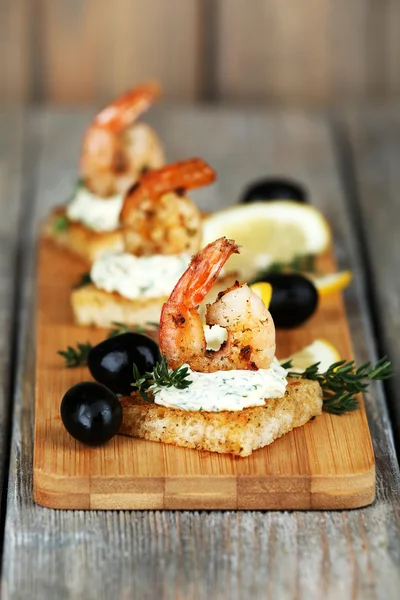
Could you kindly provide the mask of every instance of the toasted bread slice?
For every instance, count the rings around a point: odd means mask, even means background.
[[[159,322],[160,314],[163,303],[167,300],[167,297],[151,298],[140,298],[132,300],[123,297],[117,293],[110,293],[100,289],[92,284],[90,284],[77,289],[73,290],[71,294],[71,301],[75,322],[81,325],[94,325],[100,327],[110,327],[113,322],[122,322],[128,325],[144,325],[148,322]]]
[[[120,434],[192,448],[236,455],[243,457],[250,455],[254,450],[264,447],[294,428],[303,425],[322,411],[322,391],[318,382],[306,380],[290,380],[283,398],[266,400],[265,407],[250,407],[241,411],[203,412],[167,408],[156,404],[143,401],[138,394],[122,398],[123,418]]]
[[[99,289],[92,283],[71,291],[71,301],[75,322],[81,325],[94,325],[100,327],[109,327],[115,322],[122,322],[128,325],[144,325],[149,322],[159,322],[162,305],[167,301],[168,297],[148,298],[128,299],[117,293],[112,293]],[[228,274],[217,281],[206,297],[200,308],[200,315],[204,315],[205,303],[213,303],[218,293],[233,285],[235,278],[235,274]]]
[[[65,207],[55,207],[43,223],[43,235],[61,248],[81,258],[90,265],[97,259],[108,252],[121,252],[126,251],[126,242],[125,238],[129,233],[122,229],[104,232],[96,232],[86,227],[81,223],[72,221],[68,219]],[[203,219],[207,217],[209,213],[202,212],[200,217]],[[196,251],[200,239],[196,238],[196,242],[193,251]],[[63,226],[59,228],[60,219]]]
[[[124,237],[121,229],[105,232],[96,232],[89,229],[80,223],[71,221],[67,218],[65,208],[60,207],[53,210],[45,221],[43,230],[45,237],[51,240],[60,247],[80,257],[90,264],[107,252],[122,252],[124,249]],[[65,226],[61,228],[57,224],[64,219]]]

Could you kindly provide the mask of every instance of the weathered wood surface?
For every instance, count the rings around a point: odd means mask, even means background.
[[[198,599],[207,598],[323,598],[396,599],[400,584],[399,473],[381,384],[373,384],[366,400],[377,465],[377,501],[370,507],[356,511],[288,513],[282,512],[71,512],[46,510],[34,505],[32,498],[32,430],[34,341],[32,336],[33,250],[38,223],[50,207],[68,196],[75,171],[80,134],[89,114],[60,112],[36,116],[38,137],[31,154],[39,154],[39,166],[29,199],[35,205],[33,218],[27,220],[24,236],[23,309],[20,316],[19,353],[3,563],[3,598],[37,598],[46,599],[172,598]],[[152,119],[165,139],[170,159],[201,154],[217,168],[220,178],[214,189],[195,194],[204,209],[233,203],[244,184],[252,178],[269,173],[289,174],[308,184],[313,200],[332,222],[340,265],[355,269],[355,283],[345,296],[357,361],[377,358],[362,277],[362,258],[352,232],[342,181],[338,176],[335,151],[329,129],[323,118],[292,114],[287,116],[263,112],[246,114],[226,110],[172,109],[153,112]]]
[[[396,0],[374,3],[367,0],[308,0],[298,3],[287,0],[252,0],[251,5],[239,0],[222,0],[218,3],[217,70],[218,97],[228,101],[236,100],[266,100],[281,104],[321,104],[360,100],[364,98],[368,100],[396,97],[399,92],[399,71],[397,67],[400,48],[396,27],[399,17],[400,6]]]
[[[5,499],[2,495],[6,485],[4,478],[4,471],[8,466],[8,461],[10,402],[10,396],[12,392],[12,372],[14,361],[14,348],[13,331],[16,325],[15,318],[14,304],[17,300],[17,289],[16,282],[19,259],[18,255],[20,216],[20,203],[23,192],[22,184],[23,152],[23,118],[20,112],[0,112],[0,261],[0,499],[2,504]]]
[[[165,87],[166,97],[179,101],[206,97],[228,101],[269,101],[280,105],[332,103],[357,100],[398,98],[400,90],[398,21],[400,16],[400,6],[397,0],[374,1],[368,0],[250,0],[116,0],[112,2],[87,0],[3,0],[0,24],[0,101],[91,102],[103,102],[141,78],[158,77]]]
[[[391,415],[397,440],[400,444],[400,319],[400,279],[399,272],[400,250],[400,171],[399,167],[400,147],[400,112],[394,108],[383,110],[371,109],[360,112],[349,110],[343,113],[343,122],[348,141],[348,156],[354,180],[353,194],[357,197],[359,210],[357,215],[362,233],[370,288],[374,305],[373,312],[376,328],[376,332],[383,350],[388,353],[395,366],[394,378],[387,383],[390,399]]]

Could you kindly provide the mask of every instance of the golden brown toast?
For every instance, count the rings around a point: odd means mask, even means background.
[[[115,322],[122,322],[128,325],[144,325],[148,322],[159,322],[162,305],[169,297],[128,299],[117,293],[111,293],[100,289],[91,283],[77,289],[73,289],[71,293],[71,302],[75,323],[82,325],[94,325],[100,327],[109,327]],[[234,284],[235,274],[229,274],[217,280],[200,307],[200,314],[204,315],[205,304],[214,302],[218,293]]]
[[[107,252],[122,252],[124,249],[124,237],[121,229],[105,232],[96,232],[89,229],[80,223],[68,220],[65,207],[58,207],[52,211],[44,223],[43,232],[45,237],[49,239],[60,247],[80,257],[90,264]],[[65,227],[59,227],[60,220],[65,222]]]
[[[115,322],[120,322],[130,325],[144,325],[148,322],[159,322],[160,314],[163,303],[167,300],[168,297],[128,299],[123,297],[117,293],[112,293],[99,289],[92,284],[73,290],[71,294],[71,301],[75,322],[81,325],[94,325],[100,327],[109,327]]]
[[[271,443],[276,439],[295,428],[303,425],[322,411],[322,391],[318,382],[306,380],[290,380],[283,398],[266,400],[265,407],[252,407],[239,411],[223,411],[219,412],[189,411],[169,408],[142,400],[138,394],[122,398],[123,418],[120,434],[197,449],[237,455],[244,457],[249,455],[255,450]]]

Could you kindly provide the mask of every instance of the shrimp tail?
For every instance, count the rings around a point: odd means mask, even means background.
[[[139,116],[150,107],[152,103],[161,93],[160,87],[154,82],[148,82],[131,89],[104,107],[94,118],[88,127],[83,137],[80,158],[80,170],[86,186],[94,193],[103,197],[124,193],[132,182],[137,180],[143,168],[156,168],[165,163],[162,149],[157,137],[150,127],[145,124],[135,123]]]
[[[143,174],[139,181],[130,188],[126,194],[123,207],[121,213],[121,220],[123,224],[130,224],[135,218],[135,213],[137,205],[145,198],[152,198],[156,199],[169,192],[173,192],[177,190],[183,191],[207,185],[213,182],[216,177],[215,171],[203,160],[199,158],[194,158],[183,161],[174,163],[153,171],[149,171]]]
[[[204,329],[198,309],[200,303],[208,293],[230,255],[239,251],[235,242],[224,238],[220,238],[207,246],[193,258],[189,266],[176,285],[170,297],[162,307],[159,336],[161,353],[166,356],[169,367],[175,368],[186,362],[194,371],[205,372],[214,372],[220,370],[245,369],[249,370],[268,369],[275,354],[275,327],[271,316],[262,299],[245,284],[237,282],[226,290],[218,294],[216,300],[206,307],[206,325],[219,325],[227,331],[227,338],[218,350],[207,350]]]
[[[200,252],[193,257],[188,268],[178,281],[168,300],[163,306],[160,319],[160,347],[162,354],[166,356],[169,367],[176,368],[180,363],[179,358],[183,353],[189,356],[193,355],[204,354],[206,349],[206,343],[202,324],[197,310],[198,306],[212,287],[225,263],[233,253],[239,253],[239,249],[235,242],[223,237],[208,245]]]
[[[127,128],[143,113],[148,110],[151,105],[161,94],[161,89],[158,83],[154,81],[150,81],[144,83],[129,90],[108,105],[96,115],[92,123],[94,127],[104,128],[117,133]]]
[[[200,304],[215,282],[219,275],[222,268],[230,256],[235,253],[239,253],[239,246],[232,240],[222,237],[206,246],[202,251],[198,253],[193,257],[189,266],[176,285],[170,296],[170,301],[176,303],[181,303],[191,308],[196,308]]]

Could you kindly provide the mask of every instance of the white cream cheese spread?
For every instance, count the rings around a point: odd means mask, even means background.
[[[120,222],[120,215],[122,208],[124,197],[122,194],[103,198],[91,193],[86,187],[79,185],[75,194],[67,206],[67,215],[70,220],[80,222],[88,228],[94,231],[101,232],[112,231],[118,229]]]
[[[213,412],[242,410],[247,407],[263,406],[267,398],[279,398],[284,396],[287,383],[286,375],[287,371],[281,367],[278,361],[274,359],[269,368],[256,371],[244,370],[219,371],[212,373],[193,372],[189,367],[188,378],[193,383],[183,390],[172,387],[152,388],[155,403],[166,407],[191,411],[204,411]]]
[[[155,298],[169,296],[178,280],[187,268],[190,261],[190,256],[186,254],[172,255],[154,255],[139,257],[126,253],[116,253],[114,254],[107,254],[95,261],[91,270],[91,279],[95,286],[108,292],[116,292],[129,299],[144,298]]]

